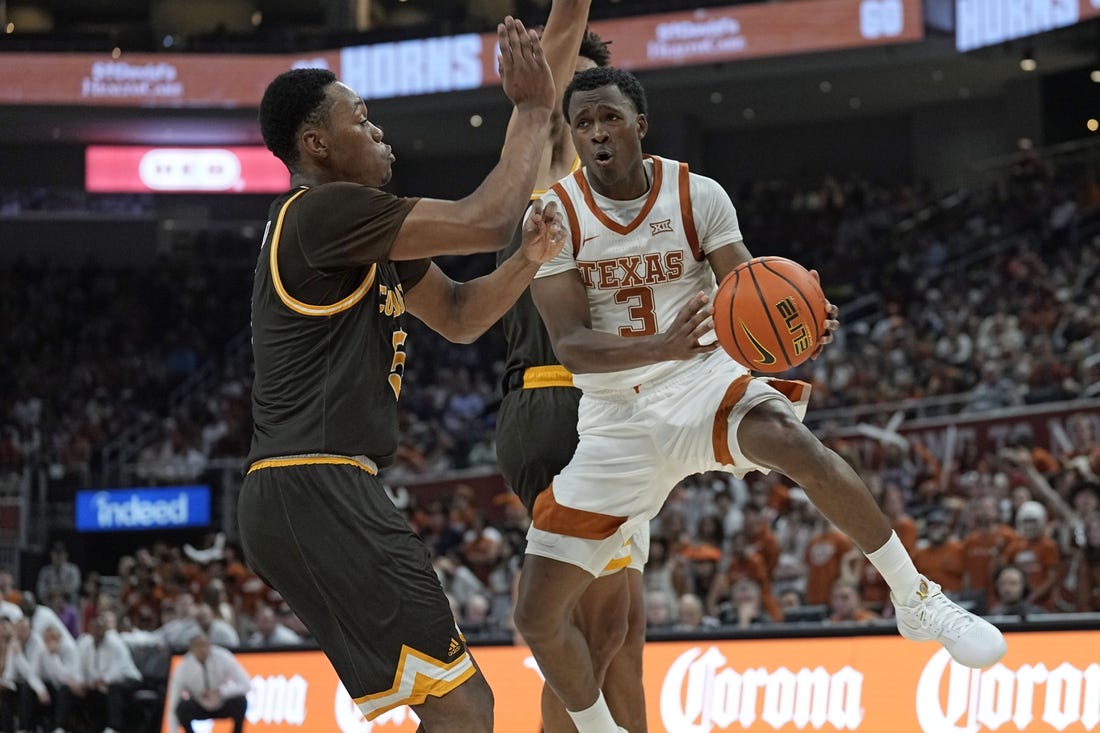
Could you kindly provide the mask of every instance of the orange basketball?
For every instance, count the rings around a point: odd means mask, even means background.
[[[714,300],[714,324],[717,340],[733,359],[752,370],[767,373],[780,373],[805,362],[816,350],[823,334],[826,317],[826,299],[816,279],[800,264],[784,258],[771,256],[755,258],[738,266],[721,282]]]

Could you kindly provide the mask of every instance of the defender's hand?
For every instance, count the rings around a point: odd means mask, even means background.
[[[830,302],[826,301],[826,319],[821,337],[811,359],[816,359],[822,352],[825,345],[833,341],[835,333],[839,328],[840,324],[838,319],[839,313],[839,308]],[[817,270],[810,270],[811,275],[820,283],[820,278]]]
[[[555,106],[555,89],[550,69],[545,59],[539,38],[533,31],[528,31],[519,20],[508,16],[498,27],[498,44],[500,49],[499,68],[504,92],[517,108],[543,109],[549,113]]]
[[[551,201],[544,207],[542,201],[536,200],[531,203],[531,210],[522,228],[523,241],[522,246],[523,256],[531,263],[540,265],[553,259],[560,251],[566,239],[565,226],[556,202]]]

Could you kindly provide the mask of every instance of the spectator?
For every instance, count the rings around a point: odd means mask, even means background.
[[[830,523],[810,539],[806,549],[807,581],[805,595],[806,603],[812,605],[827,604],[830,599],[832,586],[840,577],[842,559],[853,547],[852,541]]]
[[[25,617],[15,623],[13,631],[14,637],[7,649],[2,680],[3,687],[15,691],[16,710],[19,731],[36,731],[39,715],[39,706],[48,704],[50,700],[49,694],[39,674],[39,658],[42,651],[40,639],[33,633],[29,619]]]
[[[176,733],[181,726],[186,733],[194,733],[193,721],[232,718],[235,733],[242,733],[248,704],[246,696],[251,687],[251,677],[229,650],[212,644],[206,634],[198,633],[191,639],[189,650],[171,675],[166,696],[166,707],[168,711],[168,732]]]
[[[718,626],[717,619],[705,615],[703,603],[699,596],[692,593],[684,593],[678,600],[678,619],[673,628],[678,631],[697,631],[708,628],[714,628]]]
[[[209,604],[203,603],[196,606],[194,612],[194,624],[196,628],[195,633],[202,633],[207,637],[211,644],[229,648],[236,648],[240,646],[240,639],[236,630],[228,623],[220,618],[216,618],[213,610]]]
[[[302,639],[294,632],[279,622],[273,609],[268,606],[261,606],[256,612],[254,621],[256,629],[248,638],[247,646],[254,648],[290,646],[302,644]]]
[[[720,607],[719,618],[722,624],[742,628],[747,628],[772,623],[772,617],[765,611],[762,601],[761,588],[757,583],[747,578],[743,578],[734,584],[731,594],[731,600]]]
[[[830,615],[828,620],[833,623],[867,623],[880,618],[877,614],[863,607],[859,588],[853,583],[847,580],[841,579],[834,582],[831,590],[829,606]]]
[[[48,598],[49,603],[49,607],[58,617],[74,639],[81,633],[79,612],[74,604],[67,599],[64,593],[59,590],[53,590]]]
[[[967,535],[963,541],[962,551],[964,568],[963,573],[963,589],[984,592],[989,605],[996,601],[994,577],[1001,564],[1005,551],[1016,539],[1016,533],[1001,520],[997,499],[991,496],[985,496],[973,501],[973,512],[974,528]]]
[[[18,699],[14,682],[11,681],[14,675],[15,658],[18,654],[18,642],[15,637],[13,621],[6,617],[0,617],[0,731],[15,731],[16,710],[18,706]]]
[[[96,730],[101,730],[105,733],[120,733],[133,688],[141,679],[141,674],[135,665],[130,651],[118,634],[108,634],[102,616],[95,616],[89,624],[86,633],[81,636],[77,646],[81,683],[74,691],[78,699],[77,706],[93,722]]]
[[[650,590],[645,593],[646,613],[646,625],[649,630],[667,630],[673,626],[673,605],[672,596],[664,590]]]
[[[75,647],[75,639],[57,614],[50,608],[37,602],[35,594],[29,591],[25,591],[22,598],[21,608],[23,615],[30,619],[32,627],[35,633],[40,635],[48,628],[55,628],[61,633],[63,645],[70,647]]]
[[[15,585],[14,578],[10,570],[4,568],[0,568],[0,601],[4,601],[10,603],[18,605],[21,600],[21,593]]]
[[[75,604],[78,600],[78,595],[81,588],[81,572],[77,565],[68,560],[68,554],[64,543],[58,541],[53,544],[50,554],[50,563],[41,568],[38,575],[36,586],[36,592],[39,599],[50,599],[52,591],[57,590],[63,593],[66,601]]]
[[[1094,512],[1086,517],[1081,544],[1075,551],[1074,564],[1076,581],[1075,585],[1076,610],[1080,612],[1100,612],[1100,513]]]
[[[42,634],[42,653],[39,659],[39,674],[47,689],[52,705],[50,716],[52,722],[47,722],[46,728],[54,733],[64,733],[69,727],[69,723],[73,708],[73,690],[80,687],[81,682],[79,662],[76,647],[66,647],[62,645],[62,635],[58,629],[51,627],[44,630]]]
[[[1026,574],[1029,590],[1026,600],[1049,611],[1054,609],[1054,591],[1060,579],[1062,570],[1060,553],[1056,544],[1046,533],[1046,511],[1043,505],[1035,501],[1027,501],[1020,506],[1016,520],[1019,537],[1005,550],[1004,564],[1016,565]]]
[[[926,516],[925,543],[918,543],[918,547],[913,554],[913,561],[919,572],[929,577],[935,577],[945,592],[956,593],[962,589],[965,568],[962,543],[951,537],[950,516],[947,510],[940,508],[935,508]]]
[[[1011,565],[1006,565],[1000,569],[995,578],[997,601],[990,610],[990,615],[1009,615],[1020,616],[1023,620],[1032,615],[1047,613],[1046,609],[1036,605],[1028,600],[1032,593],[1026,574],[1021,568]]]

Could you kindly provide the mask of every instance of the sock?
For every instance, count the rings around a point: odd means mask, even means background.
[[[579,733],[618,733],[620,729],[613,720],[602,692],[591,707],[581,711],[567,711],[574,723]]]
[[[893,595],[900,599],[906,599],[918,580],[918,573],[909,555],[895,532],[892,532],[890,537],[882,547],[865,555],[868,559],[880,573],[891,589]]]

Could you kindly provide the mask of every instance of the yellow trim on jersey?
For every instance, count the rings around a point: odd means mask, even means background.
[[[555,387],[573,387],[573,375],[565,367],[558,365],[549,365],[547,366],[536,366],[525,369],[523,375],[523,389],[531,389]]]
[[[372,460],[364,456],[353,457],[317,454],[313,455],[292,456],[259,460],[250,466],[247,473],[263,469],[307,465],[350,465],[360,468],[372,475],[377,475],[378,471],[377,464]]]
[[[353,699],[369,722],[388,710],[403,705],[415,705],[423,703],[429,695],[439,697],[444,696],[472,677],[477,672],[467,651],[452,662],[444,663],[402,644],[394,684],[387,690]]]
[[[530,200],[537,200],[542,198],[550,189],[535,189],[530,196]],[[581,161],[578,154],[575,158],[573,163],[566,175],[569,175],[575,172],[581,168]]]
[[[364,280],[356,290],[341,300],[333,304],[322,306],[311,305],[301,302],[290,295],[283,285],[279,274],[277,254],[284,217],[291,203],[309,189],[304,188],[292,196],[282,207],[277,217],[273,233],[270,254],[270,268],[275,289],[281,301],[291,310],[301,315],[322,317],[334,315],[355,305],[364,297],[371,287],[376,276],[377,264],[372,264],[370,269]]]
[[[632,561],[632,556],[628,554],[627,556],[615,558],[608,562],[602,572],[608,574],[629,566]]]

